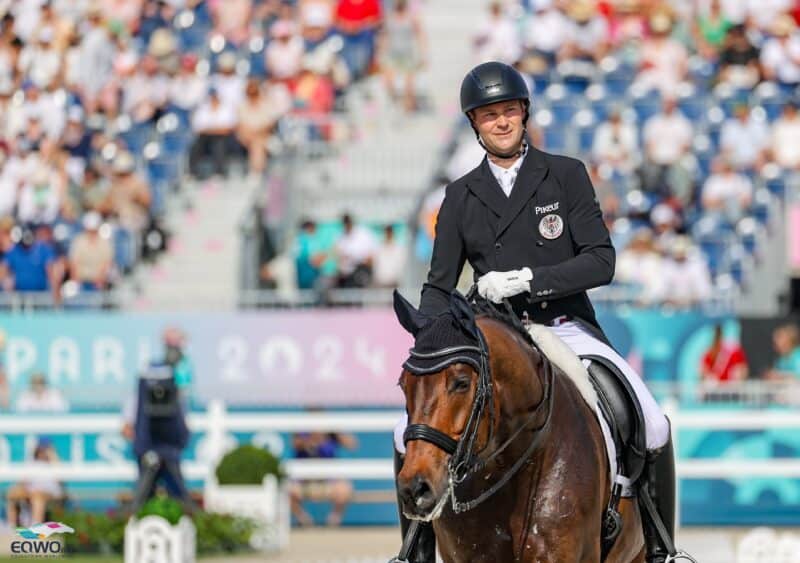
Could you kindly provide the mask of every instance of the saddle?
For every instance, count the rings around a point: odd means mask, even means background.
[[[616,448],[618,472],[624,475],[632,486],[642,474],[646,463],[646,441],[644,415],[637,397],[632,387],[625,377],[611,361],[603,357],[594,355],[587,355],[580,358],[590,362],[587,368],[590,380],[597,393],[601,412],[608,422]]]
[[[622,520],[618,507],[624,489],[631,489],[642,476],[646,463],[646,441],[644,417],[640,404],[631,385],[615,365],[609,360],[600,356],[587,355],[580,358],[589,361],[587,368],[590,380],[597,394],[600,409],[609,426],[616,451],[617,475],[613,476],[613,486],[610,500],[603,519],[601,531],[601,560],[604,561],[611,550],[622,528]]]

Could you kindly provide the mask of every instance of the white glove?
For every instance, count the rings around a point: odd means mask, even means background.
[[[495,303],[500,303],[504,299],[521,293],[530,291],[530,283],[533,276],[530,268],[526,267],[519,270],[515,270],[504,272],[492,271],[482,276],[478,279],[477,286],[479,295]]]

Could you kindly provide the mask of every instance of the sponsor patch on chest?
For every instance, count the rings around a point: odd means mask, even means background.
[[[559,209],[559,202],[555,202],[544,206],[535,206],[535,215],[539,215],[551,213]]]

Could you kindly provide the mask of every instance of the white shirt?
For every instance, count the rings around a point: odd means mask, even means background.
[[[235,74],[231,75],[218,74],[212,77],[211,83],[217,90],[222,101],[227,103],[232,107],[237,108],[244,96],[244,88],[245,82],[243,78]]]
[[[582,51],[591,52],[599,48],[605,42],[608,35],[608,27],[605,20],[601,17],[595,17],[583,25],[571,20],[569,22],[568,34],[570,42],[578,46]]]
[[[703,201],[709,200],[712,202],[728,202],[740,207],[742,200],[748,201],[752,194],[752,183],[747,177],[741,174],[732,173],[728,174],[712,174],[706,181],[703,187],[702,195]]]
[[[637,136],[634,127],[627,123],[620,123],[616,127],[610,121],[600,125],[595,132],[592,150],[593,157],[602,163],[608,163],[623,169],[631,169],[635,163],[635,157],[637,153]]]
[[[200,105],[195,112],[192,119],[192,126],[195,131],[201,133],[205,131],[219,129],[229,129],[234,127],[237,123],[237,115],[233,106],[221,100],[216,108],[212,107],[211,103],[207,101]]]
[[[349,234],[345,233],[342,236],[335,244],[335,248],[338,258],[338,268],[340,272],[345,275],[352,274],[358,265],[365,262],[374,256],[377,245],[376,241],[371,231],[363,227],[358,226],[354,226]]]
[[[767,124],[763,121],[750,117],[744,123],[738,119],[730,119],[725,121],[721,129],[720,146],[726,152],[732,163],[736,168],[747,167],[754,165],[761,152],[769,146],[769,130]]]
[[[557,52],[569,37],[570,29],[568,18],[559,11],[551,8],[546,11],[533,14],[525,31],[525,46],[530,49],[535,49],[547,53],[553,53]]]
[[[504,16],[497,19],[487,19],[479,29],[475,37],[477,62],[485,62],[494,60],[510,64],[515,62],[521,57],[521,42],[518,37],[517,31],[514,21]]]
[[[190,110],[198,106],[205,96],[207,91],[207,82],[205,78],[199,75],[194,74],[190,75],[185,74],[181,74],[173,78],[169,86],[169,95],[170,101],[180,108]]]
[[[490,169],[506,196],[510,197],[511,191],[527,152],[527,146],[525,146],[523,154],[508,168],[502,167],[494,163],[491,159],[487,157]]]
[[[693,131],[691,122],[676,110],[671,115],[659,114],[652,117],[645,123],[643,135],[651,160],[657,164],[674,164],[682,157],[690,145]]]
[[[66,412],[69,407],[67,402],[62,395],[57,389],[47,388],[40,394],[36,394],[29,390],[22,391],[18,397],[16,403],[16,411],[21,413],[46,412]]]
[[[302,60],[304,54],[305,48],[303,40],[300,36],[292,36],[286,43],[279,40],[272,40],[267,47],[265,51],[265,59],[267,67],[274,77],[278,79],[292,78],[300,72]]]
[[[380,246],[375,254],[373,264],[373,284],[380,287],[395,287],[399,285],[405,268],[407,252],[405,246],[395,241],[389,244],[384,243]]]
[[[702,258],[693,253],[685,260],[681,262],[673,260],[665,260],[662,269],[663,282],[660,296],[661,300],[687,304],[696,303],[710,298],[712,293],[711,277],[706,263]]]
[[[773,124],[772,139],[772,150],[775,156],[776,162],[783,167],[794,168],[800,166],[800,116],[790,120],[781,117]]]
[[[780,82],[793,84],[800,82],[800,65],[796,62],[800,57],[800,35],[794,33],[785,44],[774,38],[770,39],[765,43],[761,52],[760,59],[763,66],[771,70]]]

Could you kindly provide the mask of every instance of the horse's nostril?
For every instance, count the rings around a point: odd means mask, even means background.
[[[412,485],[412,498],[417,506],[422,507],[432,501],[433,497],[433,492],[430,486],[426,480],[420,476],[414,478]]]

